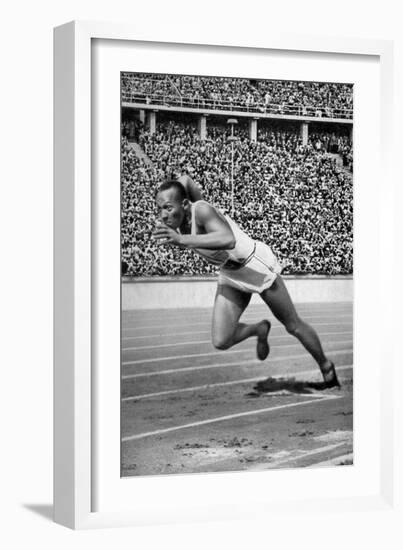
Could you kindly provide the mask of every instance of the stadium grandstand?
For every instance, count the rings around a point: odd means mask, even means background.
[[[122,74],[122,133],[121,152],[122,166],[121,181],[122,203],[122,274],[131,277],[171,275],[213,275],[217,269],[191,252],[169,248],[159,249],[150,238],[155,225],[154,197],[157,186],[165,178],[188,174],[199,184],[205,198],[233,217],[251,237],[268,242],[283,264],[283,274],[303,274],[347,275],[353,272],[353,216],[352,85],[274,81],[138,74]],[[308,113],[322,113],[309,119],[303,113],[303,109]],[[225,112],[231,102],[231,119]],[[251,113],[254,109],[261,110],[258,117]]]
[[[122,104],[138,104],[163,106],[167,108],[176,107],[183,109],[194,109],[236,111],[245,113],[272,114],[278,116],[298,116],[335,119],[353,119],[353,103],[352,86],[348,84],[271,80],[233,79],[218,77],[144,74],[122,73]]]

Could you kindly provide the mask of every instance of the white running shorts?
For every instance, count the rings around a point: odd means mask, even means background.
[[[260,293],[267,289],[272,285],[278,274],[281,274],[281,266],[276,257],[269,246],[259,241],[256,241],[256,251],[246,265],[238,269],[232,270],[221,267],[218,280],[218,284],[225,284],[231,286],[248,293]]]

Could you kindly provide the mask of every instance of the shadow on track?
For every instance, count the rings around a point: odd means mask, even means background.
[[[274,378],[270,377],[265,380],[260,381],[254,386],[253,391],[247,394],[248,397],[259,397],[264,394],[283,393],[306,394],[311,394],[317,391],[322,391],[328,389],[324,382],[317,382],[296,380],[295,378]]]

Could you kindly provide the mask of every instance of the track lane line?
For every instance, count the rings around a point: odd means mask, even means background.
[[[134,396],[128,396],[120,399],[123,402],[135,401],[143,399],[152,398],[175,394],[187,392],[197,391],[219,387],[256,382],[262,380],[262,376],[218,383],[207,384],[185,388],[180,388],[145,394],[141,394]],[[274,375],[269,378],[279,379],[292,376],[302,376],[317,373],[319,369],[312,369],[310,370],[300,371],[289,373],[288,372],[283,375]],[[342,365],[337,367],[337,372],[353,368],[352,365]],[[314,397],[319,397],[324,394],[305,394]]]
[[[124,351],[134,351],[141,350],[158,349],[167,347],[184,346],[188,345],[207,344],[211,344],[211,339],[206,340],[201,340],[180,342],[155,345],[147,346],[137,346],[133,347],[121,348],[123,352]],[[343,335],[347,335],[351,334],[351,330],[348,331],[320,333],[319,336],[324,337],[324,336]],[[284,335],[274,336],[270,338],[270,344],[275,340],[292,339],[292,335],[286,334]]]
[[[205,308],[200,308],[201,312],[195,311],[190,312],[186,309],[179,310],[177,314],[164,315],[168,310],[159,310],[152,315],[148,314],[153,310],[143,310],[139,315],[126,315],[123,311],[123,319],[125,322],[132,321],[141,321],[145,319],[148,321],[160,320],[162,316],[166,320],[171,320],[180,319],[185,315],[188,317],[200,318],[200,316],[209,316],[212,312],[212,306]],[[328,314],[348,312],[352,312],[352,306],[350,302],[350,306],[338,307],[335,308],[331,307],[320,308],[322,307],[312,307],[300,308],[296,307],[298,313]],[[262,304],[262,306],[258,305],[257,307],[249,306],[245,314],[247,315],[260,314],[266,312],[268,307]]]
[[[351,452],[346,454],[340,455],[331,459],[312,464],[312,465],[306,467],[324,467],[335,466],[339,465],[336,462],[347,460],[349,460],[353,461],[354,454],[355,453]]]
[[[209,365],[201,365],[176,369],[168,369],[160,371],[156,371],[143,373],[138,373],[120,376],[122,380],[163,375],[186,372],[205,369],[235,367],[241,367],[245,365],[252,366],[265,364],[262,361],[256,359],[252,360],[224,363],[220,363]],[[286,361],[294,359],[306,359],[311,357],[308,353],[275,358],[275,361]],[[354,351],[350,348],[348,349],[331,351],[329,354],[330,357],[347,353]]]
[[[155,338],[157,336],[162,336],[167,337],[172,336],[176,336],[176,332],[172,333],[159,334],[149,334],[138,336],[134,336],[122,337],[121,341],[135,340],[151,338]],[[336,326],[338,327],[343,326],[347,326],[351,327],[353,326],[352,322],[348,323],[311,323],[312,327],[327,326]],[[181,331],[179,335],[200,334],[211,334],[211,330],[207,330],[203,331]],[[281,329],[285,330],[282,325],[272,325],[271,332],[276,329]]]
[[[192,311],[196,313],[199,310],[208,312],[210,308],[209,306],[195,306],[191,307],[181,307],[159,308],[127,309],[123,309],[122,313],[127,316],[140,314],[138,312],[150,314],[163,311],[168,312],[185,311]],[[347,301],[331,301],[299,302],[296,304],[299,309],[308,309],[312,308],[319,309],[347,308],[352,307],[352,300]],[[249,304],[248,308],[251,310],[258,310],[266,308],[266,304],[262,301]]]
[[[185,359],[194,359],[198,357],[208,357],[222,354],[222,351],[217,351],[215,352],[207,352],[196,354],[191,354],[171,356],[152,358],[148,358],[129,361],[124,361],[121,363],[123,367],[134,365],[157,362],[160,361],[176,360]],[[226,353],[233,354],[251,352],[256,348],[245,348],[237,350],[227,350]],[[290,347],[301,346],[301,342],[297,342],[293,344],[285,344],[281,346],[277,346],[277,348],[286,348]],[[343,340],[335,344],[348,344],[353,343],[353,340]]]
[[[168,325],[168,320],[166,323],[158,325],[153,324],[149,325],[143,325],[140,327],[136,326],[123,328],[122,331],[127,331],[151,329],[157,329],[164,328],[168,326],[173,326],[171,321]],[[352,318],[352,314],[342,315],[323,315],[319,314],[314,316],[304,316],[304,320],[319,319],[326,318],[335,319]],[[175,324],[176,329],[177,328],[195,326],[201,326],[209,324],[211,320],[211,318],[201,322],[188,322],[181,324]],[[241,316],[241,321],[257,321],[262,320],[262,315],[250,317],[246,316]],[[281,326],[280,322],[272,325],[275,326]],[[270,310],[267,311],[270,313]]]
[[[288,457],[277,461],[263,463],[252,466],[247,471],[258,471],[270,469],[275,468],[281,465],[284,465],[288,463],[292,463],[294,467],[299,467],[298,464],[294,465],[294,463],[304,459],[310,456],[312,456],[336,449],[336,448],[341,447],[346,445],[346,441],[324,446],[314,449],[310,451],[306,451],[302,454],[296,455],[292,457]],[[311,467],[316,466],[321,463],[313,464],[305,467]]]
[[[221,422],[238,418],[262,414],[278,410],[289,408],[293,408],[309,404],[322,402],[331,400],[335,400],[343,398],[343,396],[327,396],[320,399],[318,398],[300,402],[280,405],[239,413],[232,414],[186,424],[143,433],[122,437],[121,442],[127,442],[142,439],[156,435],[159,435],[189,428]]]

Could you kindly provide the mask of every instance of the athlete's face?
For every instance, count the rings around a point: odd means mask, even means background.
[[[174,189],[169,189],[158,193],[156,200],[158,211],[158,215],[162,222],[173,229],[180,227],[184,220],[185,216],[187,200],[181,200],[176,190]]]

